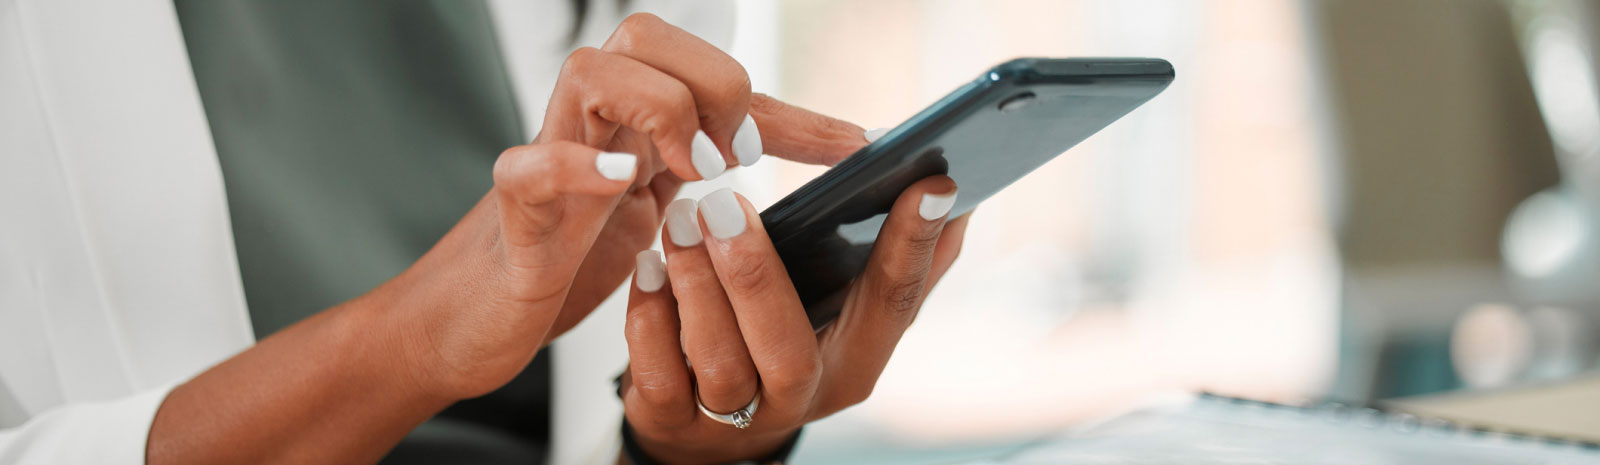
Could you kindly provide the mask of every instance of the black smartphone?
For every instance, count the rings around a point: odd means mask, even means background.
[[[842,307],[845,288],[864,268],[879,229],[895,199],[912,183],[935,174],[947,174],[957,182],[959,194],[949,218],[963,215],[994,194],[1159,94],[1174,78],[1174,70],[1166,60],[1146,58],[1020,58],[998,65],[940,100],[764,211],[761,218],[781,257],[815,328],[820,328],[836,318]]]

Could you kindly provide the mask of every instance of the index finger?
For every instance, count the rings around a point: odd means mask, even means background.
[[[764,146],[768,154],[784,159],[805,163],[831,166],[838,163],[867,144],[864,129],[852,123],[827,116],[789,104],[761,93],[754,93],[750,100],[750,113],[760,127],[767,129],[762,132]]]
[[[629,16],[601,48],[605,51],[620,54],[647,64],[683,82],[693,94],[700,115],[702,128],[724,154],[732,153],[740,165],[749,166],[764,153],[803,163],[830,165],[837,163],[866,144],[863,129],[857,125],[788,104],[763,94],[752,93],[748,73],[737,61],[711,44],[648,13]]]

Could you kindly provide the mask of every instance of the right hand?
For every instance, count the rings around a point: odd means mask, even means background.
[[[647,13],[629,16],[601,49],[583,48],[569,55],[554,89],[541,132],[532,144],[507,149],[495,164],[493,189],[437,245],[408,270],[365,297],[388,309],[381,319],[404,327],[407,364],[425,389],[455,398],[475,397],[499,387],[520,372],[542,346],[577,323],[632,273],[635,253],[649,247],[662,221],[662,211],[683,182],[714,176],[741,159],[749,165],[763,152],[798,161],[833,164],[862,144],[862,128],[752,93],[744,68],[717,48]],[[606,177],[596,163],[628,158],[603,152],[633,154],[634,170],[612,167],[626,175]]]
[[[700,179],[690,144],[702,129],[710,138],[714,160],[707,170],[727,167],[739,128],[748,115],[769,131],[756,137],[764,152],[798,161],[833,163],[864,142],[860,128],[749,93],[748,78],[733,59],[689,34],[645,14],[626,20],[603,49],[583,49],[570,56],[556,86],[542,131],[533,144],[507,149],[494,166],[494,188],[425,255],[403,273],[365,295],[290,326],[173,389],[162,402],[149,429],[146,456],[151,464],[232,463],[374,463],[419,423],[458,400],[491,392],[518,374],[547,341],[571,327],[632,273],[635,253],[649,246],[661,224],[662,210],[683,180]]]

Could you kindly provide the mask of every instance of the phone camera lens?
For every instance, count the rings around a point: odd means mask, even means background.
[[[1013,112],[1027,106],[1035,100],[1036,96],[1033,92],[1024,92],[1004,100],[998,105],[998,109],[1002,112],[1007,113]]]

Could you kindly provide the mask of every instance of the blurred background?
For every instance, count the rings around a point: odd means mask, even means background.
[[[869,127],[892,127],[987,67],[1016,56],[1151,56],[1172,61],[1179,77],[1164,94],[986,203],[975,214],[962,258],[930,298],[868,402],[810,427],[798,463],[918,461],[898,448],[940,454],[983,448],[1107,417],[1166,393],[1199,390],[1287,403],[1319,398],[1361,403],[1456,390],[1485,390],[1585,376],[1600,352],[1600,257],[1594,219],[1599,205],[1600,101],[1596,94],[1597,5],[1582,0],[1428,0],[1254,1],[1124,0],[743,0],[732,53],[750,69],[756,90]],[[820,172],[819,168],[772,162],[739,173],[734,182],[758,204],[769,204]]]

